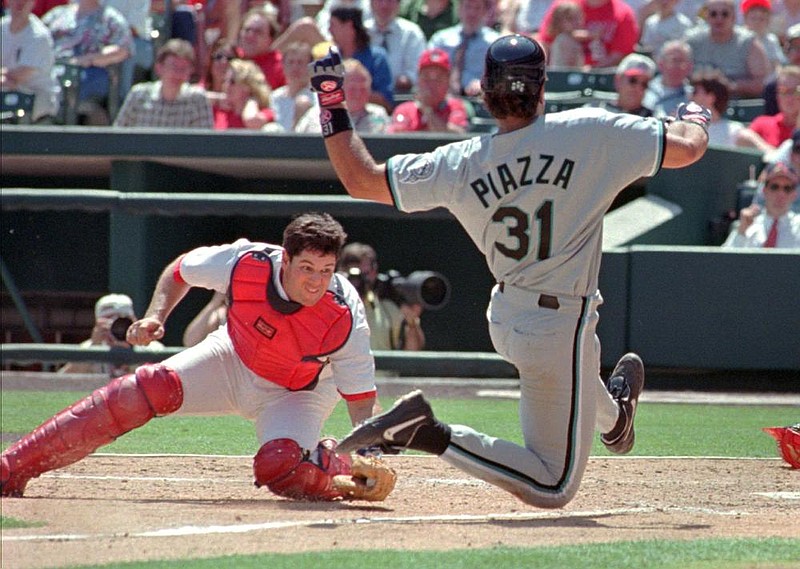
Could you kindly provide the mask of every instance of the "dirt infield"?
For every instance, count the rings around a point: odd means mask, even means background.
[[[31,482],[25,499],[2,499],[2,515],[45,524],[40,527],[3,530],[2,568],[24,569],[149,559],[170,559],[255,553],[348,549],[440,549],[567,544],[653,538],[684,539],[719,537],[796,537],[800,515],[800,471],[792,471],[779,459],[592,458],[578,497],[564,510],[546,511],[529,507],[502,491],[464,475],[436,458],[416,456],[387,457],[400,475],[395,493],[384,503],[299,503],[278,498],[251,486],[251,458],[247,457],[147,456],[93,455],[84,461]]]

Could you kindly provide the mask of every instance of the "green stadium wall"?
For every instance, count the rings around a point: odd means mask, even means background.
[[[760,164],[756,153],[711,148],[699,163],[683,170],[666,170],[638,185],[636,191],[656,195],[680,206],[680,214],[622,245],[605,251],[599,282],[604,299],[598,333],[603,345],[603,366],[611,366],[624,351],[638,350],[649,364],[669,368],[800,370],[800,252],[721,251],[711,225],[736,209],[737,186]],[[1,131],[3,188],[94,189],[130,193],[247,193],[310,197],[307,209],[317,209],[313,196],[340,196],[344,193],[330,166],[321,140],[315,136],[146,131],[95,128],[6,127]],[[203,215],[175,215],[168,210],[142,214],[125,207],[50,209],[47,204],[34,207],[9,205],[4,196],[2,256],[20,290],[123,292],[131,294],[140,313],[145,309],[153,286],[166,262],[197,245],[226,242],[242,237],[278,243],[291,214],[281,207],[260,217],[211,211]],[[430,349],[448,351],[492,351],[485,323],[485,310],[492,278],[481,255],[451,215],[437,211],[430,215],[366,214],[354,199],[352,211],[336,210],[352,240],[372,243],[379,252],[381,270],[396,269],[404,274],[426,268],[446,274],[454,288],[448,306],[423,316]],[[397,137],[368,136],[367,144],[379,160],[397,153],[426,151],[458,137],[440,136]],[[171,318],[166,342],[177,346],[184,327],[209,296],[203,291],[193,291]]]

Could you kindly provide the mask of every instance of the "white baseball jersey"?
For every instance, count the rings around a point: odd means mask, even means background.
[[[330,364],[324,368],[314,389],[293,391],[266,380],[249,369],[238,356],[225,324],[208,335],[205,340],[163,361],[181,377],[184,393],[183,403],[177,415],[204,415],[237,414],[255,423],[259,444],[278,438],[290,438],[306,449],[315,449],[326,420],[341,397],[348,399],[358,399],[375,394],[374,363],[369,344],[369,330],[363,306],[357,292],[347,279],[334,276],[353,315],[353,329],[343,348],[330,355]],[[266,245],[241,239],[232,244],[197,248],[184,255],[180,263],[180,277],[190,285],[208,288],[225,293],[228,288],[233,267],[242,255],[255,249],[263,249]],[[271,255],[275,288],[283,298],[289,299],[280,282],[281,248],[277,248]]]
[[[369,330],[362,301],[357,292],[347,279],[335,274],[328,289],[336,292],[343,291],[345,300],[353,315],[353,328],[350,336],[342,348],[330,355],[330,366],[326,366],[320,375],[321,379],[333,376],[338,390],[346,399],[348,395],[358,395],[375,390],[374,377],[374,360],[370,351]],[[202,287],[226,293],[230,284],[231,272],[238,259],[248,251],[263,249],[268,244],[251,242],[245,239],[240,239],[231,244],[196,248],[189,252],[180,260],[180,276],[191,286]],[[281,258],[283,250],[280,246],[271,245],[276,249],[270,255],[274,266],[273,281],[278,292],[284,299],[289,299],[280,281]]]
[[[502,135],[487,135],[449,144],[428,153],[395,156],[388,161],[390,187],[397,209],[408,212],[427,210],[441,206],[452,212],[484,255],[495,279],[525,289],[572,297],[588,296],[596,292],[602,244],[602,219],[618,192],[640,177],[653,175],[659,170],[663,155],[665,131],[661,120],[586,108],[541,116],[530,126]]]

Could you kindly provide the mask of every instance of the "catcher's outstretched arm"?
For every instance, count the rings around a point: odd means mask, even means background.
[[[376,396],[351,401],[347,401],[347,406],[352,425],[355,426],[361,423],[367,419],[380,412],[380,407]]]

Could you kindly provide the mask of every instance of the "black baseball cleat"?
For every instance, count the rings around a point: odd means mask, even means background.
[[[408,448],[430,452],[431,445],[429,440],[420,440],[430,438],[431,427],[444,426],[435,420],[431,407],[422,394],[421,390],[415,390],[398,399],[390,410],[378,415],[371,417],[355,428],[339,443],[337,449],[337,453],[346,453],[369,447],[380,446],[391,448]],[[424,427],[425,435],[417,437],[419,430]],[[447,429],[448,435],[444,447],[449,443],[449,429]]]
[[[634,421],[638,400],[644,386],[644,366],[639,356],[634,353],[628,353],[620,359],[606,383],[606,387],[613,399],[617,401],[620,409],[620,413],[616,426],[608,433],[601,435],[601,440],[609,451],[616,454],[628,454],[633,447],[635,439]]]

